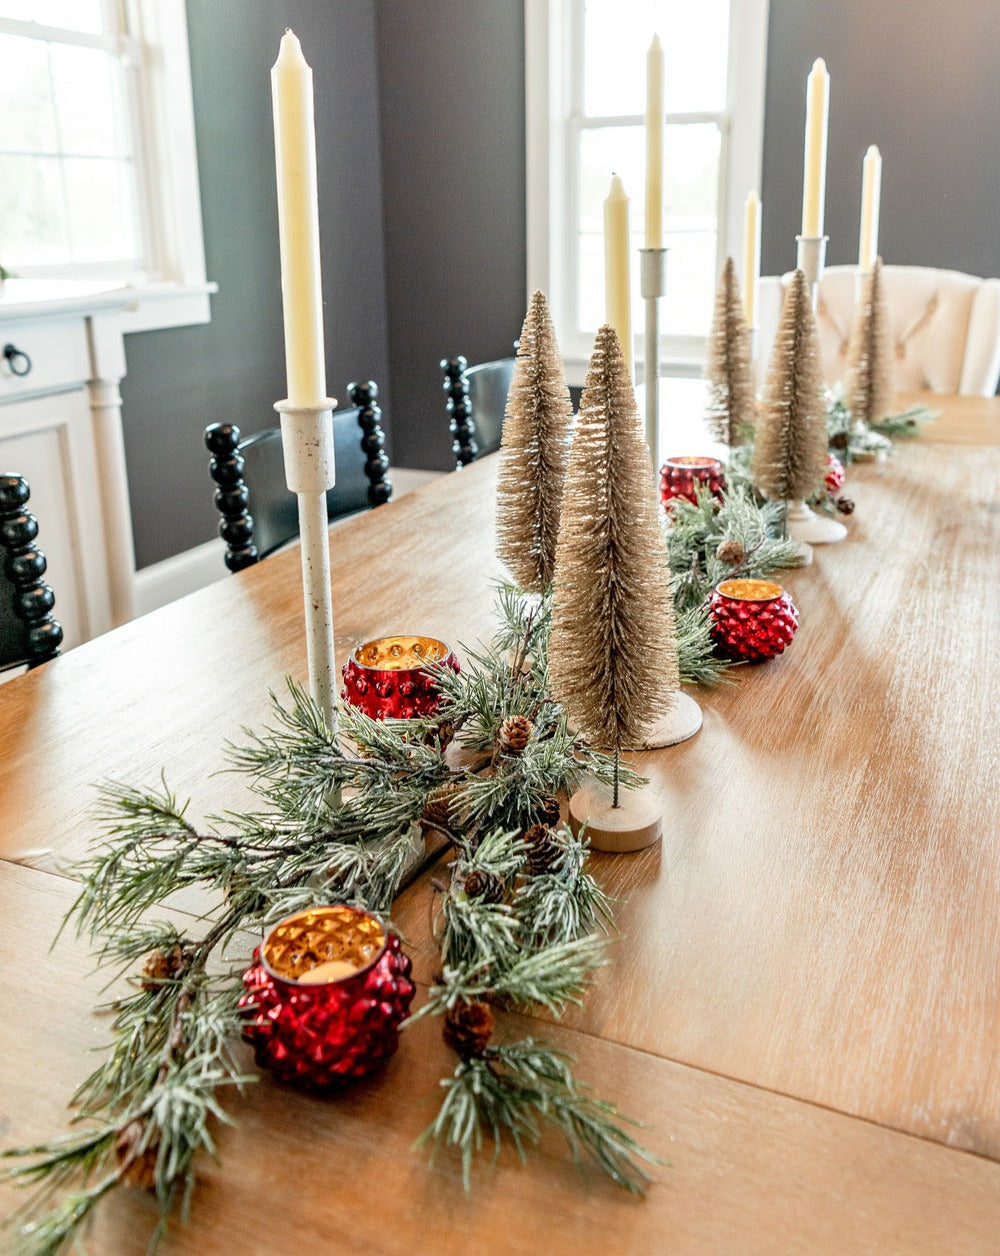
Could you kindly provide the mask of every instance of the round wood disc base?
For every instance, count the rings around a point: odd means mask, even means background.
[[[789,507],[787,521],[788,534],[793,538],[811,545],[832,543],[842,541],[847,535],[847,528],[836,520],[815,513],[801,502]]]
[[[703,722],[703,713],[698,703],[691,697],[682,691],[678,691],[673,706],[665,715],[645,730],[642,740],[633,749],[647,749],[662,748],[678,744],[689,739],[699,731]]]
[[[662,804],[650,788],[620,789],[618,808],[612,807],[612,794],[610,788],[595,782],[582,787],[571,796],[569,803],[569,823],[575,835],[586,824],[591,847],[596,850],[617,853],[640,850],[656,842],[661,837],[662,821]]]

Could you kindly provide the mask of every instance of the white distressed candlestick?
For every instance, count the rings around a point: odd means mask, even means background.
[[[317,406],[296,406],[286,400],[275,403],[280,416],[286,483],[298,499],[308,672],[311,695],[323,710],[330,728],[337,734],[337,681],[334,657],[334,636],[326,493],[335,483],[334,441],[332,414],[337,402],[329,397]]]
[[[659,301],[665,291],[666,248],[640,247],[640,293],[645,302],[645,343],[644,352],[646,436],[654,471],[659,471],[659,379],[660,375],[659,356]]]
[[[797,269],[802,271],[809,286],[812,308],[815,314],[818,309],[818,288],[825,266],[825,258],[828,236],[811,236],[797,235]]]

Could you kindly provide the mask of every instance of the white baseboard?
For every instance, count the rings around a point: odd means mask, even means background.
[[[136,573],[135,586],[137,614],[142,615],[229,575],[224,564],[225,545],[220,539],[210,541],[142,569]]]

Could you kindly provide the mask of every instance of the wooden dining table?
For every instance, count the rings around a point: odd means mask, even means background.
[[[800,611],[801,628],[785,654],[714,689],[691,690],[704,711],[703,729],[688,743],[635,756],[662,798],[663,840],[637,855],[593,855],[597,877],[618,902],[611,957],[583,1006],[562,1019],[503,1015],[501,1033],[542,1037],[576,1056],[576,1074],[643,1124],[640,1139],[663,1160],[645,1199],[628,1196],[595,1170],[577,1167],[554,1136],[522,1163],[510,1149],[482,1156],[466,1194],[458,1162],[445,1152],[433,1163],[411,1145],[436,1112],[440,1081],[455,1065],[433,1017],[417,1022],[383,1072],[329,1099],[300,1094],[267,1078],[223,1101],[235,1124],[216,1129],[219,1160],[204,1159],[187,1224],[172,1220],[162,1253],[221,1253],[556,1254],[997,1253],[1000,1249],[1000,705],[996,696],[1000,651],[1000,399],[933,398],[941,416],[885,461],[850,466],[847,492],[857,502],[846,542],[817,549],[813,565],[780,576]],[[299,555],[294,548],[141,618],[0,687],[0,1141],[6,1147],[47,1140],[65,1129],[68,1099],[110,1037],[108,1018],[92,1010],[107,995],[85,941],[56,928],[76,895],[74,866],[95,836],[95,786],[108,779],[149,786],[164,778],[198,819],[245,802],[241,778],[221,772],[224,744],[272,723],[269,694],[306,670]],[[498,459],[489,457],[330,532],[338,664],[357,642],[404,631],[434,635],[464,650],[489,636],[494,622],[494,492]],[[143,1252],[158,1215],[155,1200],[140,1189],[121,1189],[101,1204],[86,1251],[108,1256]],[[430,884],[444,852],[402,892],[392,914],[413,959],[421,1004],[436,966],[429,921]],[[8,1213],[21,1196],[3,1186],[0,1209]]]

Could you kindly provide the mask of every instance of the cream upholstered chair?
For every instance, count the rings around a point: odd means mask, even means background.
[[[896,345],[896,388],[902,392],[923,391],[988,396],[995,394],[1000,376],[1000,278],[982,279],[959,272],[922,267],[883,266],[883,283],[892,334]],[[826,383],[831,386],[843,380],[847,369],[847,349],[856,309],[856,267],[834,266],[826,269],[820,282],[818,324]],[[764,379],[789,275],[760,278],[758,359],[760,379]]]

